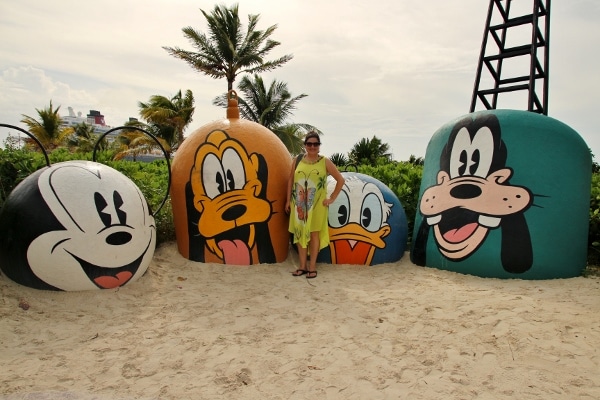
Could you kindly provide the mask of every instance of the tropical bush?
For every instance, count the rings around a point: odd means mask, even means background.
[[[409,242],[412,234],[414,221],[418,207],[418,201],[423,165],[406,162],[393,162],[377,165],[361,165],[347,169],[369,175],[387,185],[398,197],[405,211],[408,224]],[[115,152],[108,151],[97,153],[96,161],[112,167],[130,178],[144,194],[152,210],[156,210],[165,198],[168,182],[168,172],[166,160],[160,160],[150,163],[130,161],[112,161]],[[31,173],[47,164],[41,153],[18,149],[0,149],[0,210],[13,188]],[[588,264],[596,266],[600,264],[600,172],[592,173],[589,219],[588,246]],[[174,226],[170,198],[155,216],[157,231],[157,243],[175,240]],[[92,160],[92,153],[71,153],[66,149],[59,148],[49,154],[50,162],[54,164],[59,162],[73,160]]]
[[[96,162],[109,166],[124,174],[138,186],[147,200],[151,210],[156,211],[167,194],[168,182],[168,168],[165,160],[158,160],[151,163],[127,161],[113,161],[114,152],[109,151],[96,153]],[[38,169],[46,166],[46,162],[42,153],[16,149],[0,149],[0,209],[12,190],[24,179]],[[154,215],[157,229],[157,243],[174,240],[175,236],[170,199],[168,197],[163,207]],[[60,148],[48,154],[51,164],[67,161],[78,160],[92,161],[94,153],[71,153],[66,149]]]
[[[590,204],[589,226],[588,239],[588,264],[600,265],[600,172],[594,172],[592,175],[591,189]]]

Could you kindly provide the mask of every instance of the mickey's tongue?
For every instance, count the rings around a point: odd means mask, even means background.
[[[128,271],[123,271],[116,274],[116,276],[101,276],[94,279],[95,283],[102,288],[106,289],[110,289],[114,288],[119,287],[125,284],[134,275]]]
[[[246,243],[241,240],[237,239],[232,241],[230,240],[222,240],[218,242],[218,246],[223,252],[224,256],[223,256],[225,264],[242,265],[250,265],[250,250]]]

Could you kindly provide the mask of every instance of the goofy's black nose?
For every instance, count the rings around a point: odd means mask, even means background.
[[[462,199],[470,199],[478,197],[481,195],[482,191],[480,187],[476,185],[470,184],[462,184],[454,187],[450,190],[450,194],[453,198]]]

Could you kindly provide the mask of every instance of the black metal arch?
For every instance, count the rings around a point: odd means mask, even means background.
[[[43,154],[46,161],[46,165],[50,167],[50,161],[45,148],[37,138],[29,132],[19,127],[13,125],[0,123],[0,127],[4,127],[12,129],[17,130],[25,134],[35,141],[42,151]]]
[[[111,129],[104,133],[99,137],[94,145],[92,159],[96,163],[96,153],[98,145],[104,137],[113,132],[121,130],[136,130],[141,132],[147,135],[157,143],[161,150],[165,158],[167,165],[168,177],[168,181],[166,193],[162,201],[157,209],[154,213],[150,210],[153,216],[157,214],[162,208],[166,202],[168,198],[170,190],[172,176],[170,166],[170,161],[166,151],[157,138],[157,137],[142,128],[126,126],[119,126]]]

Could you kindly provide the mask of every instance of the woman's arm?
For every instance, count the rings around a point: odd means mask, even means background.
[[[328,206],[335,201],[345,182],[344,178],[335,165],[332,161],[327,158],[326,157],[325,162],[326,162],[327,174],[332,176],[336,180],[336,185],[334,189],[329,198],[327,198],[323,201],[323,205]]]
[[[287,199],[285,205],[285,212],[288,213],[290,212],[290,208],[291,194],[294,178],[295,169],[296,169],[296,162],[295,158],[293,161],[288,179],[287,190]]]

